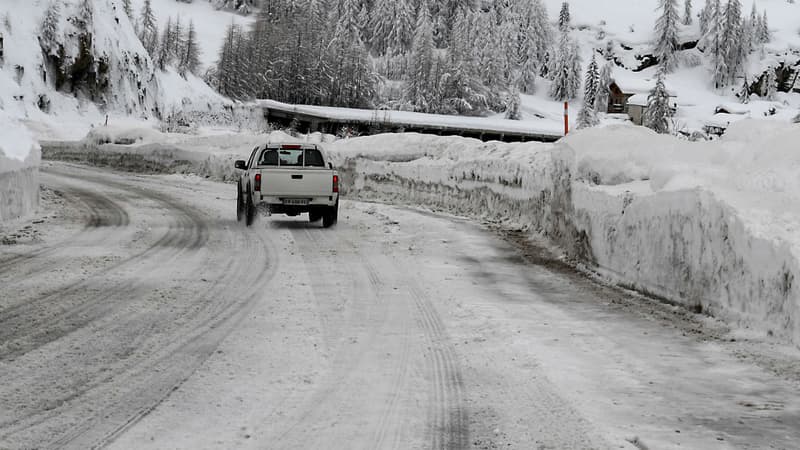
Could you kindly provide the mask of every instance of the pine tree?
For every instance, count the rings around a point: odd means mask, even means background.
[[[585,104],[589,105],[593,109],[595,104],[600,81],[600,76],[595,54],[593,52],[592,59],[587,68],[584,85],[584,92]]]
[[[599,77],[597,93],[595,103],[595,112],[608,112],[608,104],[610,97],[610,86],[612,82],[612,63],[608,62],[601,68]]]
[[[709,30],[709,23],[713,20],[714,14],[714,2],[710,0],[706,0],[704,7],[701,11],[699,19],[701,36],[707,35],[706,34]],[[717,0],[716,7],[717,11],[719,8],[719,4]]]
[[[678,47],[678,31],[677,29],[679,18],[677,7],[677,0],[659,0],[659,8],[663,11],[656,23],[656,28],[657,38],[654,53],[666,71],[672,71],[677,65],[677,59],[675,55]]]
[[[671,112],[669,102],[669,96],[666,89],[664,79],[667,72],[663,66],[658,69],[656,84],[648,96],[648,101],[646,110],[643,119],[643,124],[660,134],[665,134],[670,132],[670,123],[669,119]]]
[[[769,28],[767,14],[766,10],[764,10],[762,18],[760,24],[760,30],[759,34],[760,36],[760,40],[762,43],[766,43],[770,42],[771,38],[771,34]]]
[[[600,122],[594,105],[590,103],[584,98],[584,101],[581,109],[579,112],[577,120],[577,128],[580,129],[593,127],[599,125]]]
[[[434,62],[434,50],[433,27],[427,1],[423,0],[420,6],[412,51],[410,58],[409,71],[406,89],[406,100],[413,105],[417,111],[429,112],[433,101],[431,76]]]
[[[744,59],[743,44],[742,40],[741,7],[740,0],[728,0],[724,13],[724,20],[722,29],[721,44],[725,54],[725,61],[728,71],[728,79],[733,80],[738,73]]]
[[[156,19],[152,9],[151,0],[145,0],[140,17],[139,38],[145,48],[152,57],[155,56],[158,44],[158,31]]]
[[[200,62],[199,58],[200,54],[195,27],[193,21],[190,21],[185,41],[182,52],[182,56],[179,67],[180,74],[185,77],[187,73],[196,74],[200,66]]]
[[[749,103],[750,93],[750,87],[747,75],[745,73],[743,84],[740,89],[738,94],[737,94],[741,103],[745,104]]]
[[[158,53],[156,63],[160,70],[164,71],[169,64],[170,64],[173,53],[173,46],[174,42],[173,37],[173,29],[172,18],[168,16],[167,22],[161,36],[160,42],[158,48]]]
[[[685,0],[684,5],[684,13],[683,24],[687,26],[692,25],[693,21],[692,13],[692,4],[691,0]]]
[[[414,17],[414,10],[407,0],[376,0],[371,13],[369,25],[372,41],[372,48],[380,55],[388,53],[394,55],[404,54],[410,49],[413,39],[415,26]]]
[[[45,54],[52,56],[57,56],[59,47],[59,36],[60,7],[58,1],[51,1],[48,6],[40,28],[40,34],[39,39],[40,45]]]
[[[124,12],[131,21],[133,21],[133,12],[131,2],[131,0],[123,0],[123,10]]]
[[[750,44],[749,52],[755,50],[757,45],[761,43],[760,38],[760,18],[756,6],[755,1],[752,5],[752,7],[748,22],[749,27],[748,30],[750,34],[748,37]]]
[[[518,89],[514,87],[511,90],[508,95],[508,98],[506,103],[505,118],[512,120],[521,120],[520,106],[521,102],[520,93]]]
[[[568,31],[570,26],[571,18],[569,7],[569,3],[565,1],[562,5],[559,15],[558,26],[559,30],[563,32]]]
[[[580,61],[577,44],[569,36],[567,32],[562,32],[559,47],[553,67],[554,76],[550,91],[551,98],[561,101],[568,100],[574,98],[580,86]]]

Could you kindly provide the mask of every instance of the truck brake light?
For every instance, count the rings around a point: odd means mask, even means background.
[[[254,184],[254,191],[261,191],[261,175],[262,174],[258,173],[256,175],[255,173]]]
[[[332,188],[333,193],[338,193],[339,191],[339,179],[338,175],[333,175],[333,190]]]

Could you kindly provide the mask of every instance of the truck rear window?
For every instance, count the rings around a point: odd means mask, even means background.
[[[262,152],[257,165],[264,166],[304,167],[324,167],[324,159],[320,151],[316,149],[267,149]]]

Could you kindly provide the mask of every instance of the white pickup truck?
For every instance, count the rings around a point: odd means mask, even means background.
[[[252,224],[259,208],[265,208],[268,214],[285,214],[291,216],[308,213],[310,222],[322,221],[324,227],[330,227],[338,221],[339,185],[339,175],[316,144],[269,143],[255,148],[248,161],[241,160],[235,161],[235,168],[243,171],[238,181],[237,210],[237,220],[245,220],[248,227]]]

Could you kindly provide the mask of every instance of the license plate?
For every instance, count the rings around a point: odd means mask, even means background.
[[[299,206],[303,206],[308,205],[309,201],[308,199],[284,199],[283,202],[286,205]]]

